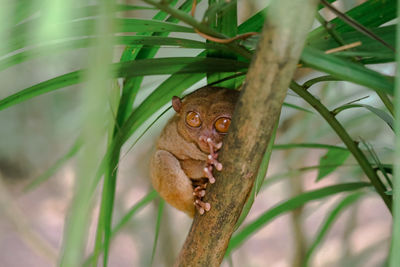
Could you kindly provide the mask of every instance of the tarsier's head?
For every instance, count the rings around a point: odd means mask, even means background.
[[[215,144],[222,142],[222,140],[227,133],[230,124],[233,111],[239,95],[238,91],[228,89],[219,87],[203,87],[181,99],[175,96],[172,100],[172,106],[177,113],[179,118],[178,123],[178,132],[187,140],[196,143],[203,152],[209,153],[210,149],[206,139],[210,138]]]

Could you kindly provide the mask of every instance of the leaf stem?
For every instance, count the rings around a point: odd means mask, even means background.
[[[321,1],[324,6],[335,14],[350,26],[367,36],[379,42],[388,48],[395,52],[395,49],[389,44],[381,38],[372,32],[364,26],[352,18],[345,14],[341,12],[325,0],[321,0]]]
[[[324,19],[318,11],[316,14],[316,18],[337,43],[341,46],[345,45],[345,43],[343,39],[334,29],[335,25],[330,22],[326,21],[325,18]]]
[[[391,114],[393,117],[394,115],[394,107],[392,102],[388,96],[388,95],[382,92],[375,91],[388,110]]]
[[[385,193],[387,190],[362,151],[360,149],[356,143],[350,136],[344,128],[330,111],[317,99],[300,85],[293,81],[292,81],[289,87],[313,107],[321,115],[337,134],[347,147],[359,164],[360,166],[375,188],[377,192],[381,197],[390,211],[392,207],[392,198]]]
[[[188,14],[184,12],[174,8],[166,4],[153,0],[141,0],[160,9],[174,17],[191,26],[200,32],[205,34],[209,36],[215,37],[219,39],[227,39],[228,37],[212,29],[206,25],[202,23],[198,22],[198,21]],[[225,45],[233,51],[237,53],[247,59],[251,59],[253,54],[243,47],[235,43],[228,43]]]
[[[362,25],[352,18],[345,14],[341,12],[325,0],[321,0],[322,4],[340,18],[346,23],[358,31],[371,38],[379,42],[394,52],[396,52],[396,51],[393,46],[390,45],[377,35],[372,32],[363,25]]]
[[[306,82],[302,85],[303,88],[307,90],[309,88],[313,85],[319,82],[330,81],[340,81],[341,79],[334,77],[330,75],[324,75],[326,76],[322,76],[311,79]]]

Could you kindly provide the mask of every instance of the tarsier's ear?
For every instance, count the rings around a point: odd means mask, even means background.
[[[182,102],[180,98],[176,96],[173,96],[172,101],[172,106],[174,110],[178,113],[180,112],[182,106]]]

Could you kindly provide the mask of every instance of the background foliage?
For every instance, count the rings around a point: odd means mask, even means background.
[[[167,206],[149,186],[147,163],[155,138],[171,113],[169,102],[173,95],[182,95],[209,83],[236,89],[240,88],[258,40],[258,35],[227,43],[204,40],[194,30],[221,40],[250,32],[261,32],[266,5],[263,1],[199,1],[195,16],[191,16],[192,1],[51,1],[39,0],[19,1],[3,0],[0,12],[0,74],[2,85],[0,96],[0,169],[2,177],[0,187],[1,233],[11,227],[15,231],[0,239],[1,266],[51,265],[74,266],[124,266],[171,265],[188,230],[190,220]],[[348,1],[322,1],[283,109],[275,140],[266,154],[251,196],[228,248],[226,264],[259,266],[279,263],[283,266],[378,266],[388,260],[390,238],[395,134],[394,75],[397,4],[394,0]],[[331,49],[357,43],[356,47],[335,51]],[[366,239],[365,233],[373,231],[375,238]]]

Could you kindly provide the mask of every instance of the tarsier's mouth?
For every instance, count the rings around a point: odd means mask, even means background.
[[[210,154],[210,155],[214,156],[218,150],[222,147],[222,142],[217,142],[212,139],[212,138],[205,136],[200,136],[199,139],[199,146],[201,149],[203,151]]]

